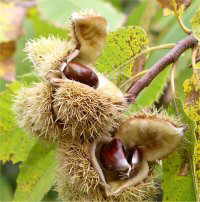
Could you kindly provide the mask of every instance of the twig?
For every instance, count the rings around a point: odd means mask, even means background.
[[[195,67],[196,65],[196,58],[198,53],[198,49],[196,48],[194,48],[192,54],[192,67]]]
[[[135,82],[135,83],[130,89],[128,92],[128,95],[126,96],[128,104],[129,103],[133,103],[138,95],[144,88],[148,86],[155,77],[170,64],[175,63],[182,53],[186,51],[187,49],[192,48],[198,44],[198,42],[196,38],[194,36],[190,35],[184,39],[178,42],[175,47],[170,50],[167,54],[151,67],[150,69],[142,78]]]
[[[183,31],[187,34],[191,34],[193,32],[188,28],[187,28],[183,22],[182,17],[179,15],[177,16],[178,22]]]

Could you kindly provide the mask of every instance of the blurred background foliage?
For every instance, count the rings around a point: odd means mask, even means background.
[[[105,17],[109,23],[109,30],[113,31],[122,26],[135,25],[142,27],[148,35],[149,41],[149,46],[176,42],[186,36],[179,26],[174,16],[163,17],[163,11],[155,0],[97,0],[58,0],[54,1],[42,0],[1,0],[0,3],[0,130],[0,201],[33,201],[59,201],[57,193],[54,189],[55,181],[55,170],[56,166],[55,155],[55,145],[48,145],[44,142],[40,142],[28,136],[23,130],[18,128],[14,119],[14,115],[11,109],[13,95],[22,84],[27,85],[38,80],[32,71],[32,65],[23,51],[26,41],[36,37],[54,35],[63,39],[68,39],[67,28],[68,19],[72,12],[87,8],[93,8]],[[136,104],[130,106],[130,112],[137,111],[154,103],[157,107],[166,106],[172,100],[172,96],[169,79],[170,71],[169,67],[154,80],[150,86],[142,91],[138,97]],[[177,96],[180,98],[178,102],[181,115],[182,104],[184,100],[183,82],[192,76],[192,68],[187,68],[191,63],[191,51],[187,51],[180,57],[176,70],[175,81]],[[147,56],[149,57],[136,62],[147,61],[144,68],[147,69],[166,53],[167,50],[158,50]],[[184,16],[184,22],[190,28],[190,20],[199,5],[199,0],[193,0],[192,6],[187,11]],[[171,188],[165,183],[164,188],[166,191],[166,201],[169,194],[173,192],[175,196],[177,192]],[[185,185],[183,180],[175,178],[186,186],[193,186],[190,177]],[[169,158],[169,162],[164,164],[166,170],[170,170],[169,166],[171,162]],[[169,106],[169,112],[176,111],[173,106]],[[191,196],[182,199],[194,199],[194,195],[191,192]],[[163,179],[173,177],[167,173]],[[194,141],[188,136],[189,141]],[[12,141],[8,138],[12,135]],[[6,88],[8,83],[12,84]],[[186,187],[184,192],[188,192]],[[181,201],[181,197],[176,200]],[[180,159],[180,156],[174,158]]]

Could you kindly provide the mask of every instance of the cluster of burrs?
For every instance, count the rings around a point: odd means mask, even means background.
[[[33,135],[44,139],[50,142],[54,142],[58,143],[58,153],[59,165],[57,181],[57,187],[60,197],[65,201],[73,200],[99,201],[110,200],[125,201],[142,200],[155,193],[154,180],[151,167],[149,163],[162,158],[172,152],[180,141],[183,135],[184,128],[178,123],[165,115],[157,113],[141,113],[125,118],[124,111],[126,107],[126,102],[122,93],[115,85],[95,69],[95,63],[103,48],[107,34],[107,23],[105,18],[91,11],[87,11],[73,14],[70,21],[71,39],[67,41],[52,37],[46,38],[42,38],[28,42],[25,50],[33,64],[35,70],[41,79],[39,83],[34,84],[30,87],[25,87],[21,89],[16,97],[14,107],[19,121],[19,125],[24,128]]]

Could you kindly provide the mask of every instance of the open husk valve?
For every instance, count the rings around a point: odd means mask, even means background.
[[[185,128],[178,123],[161,114],[149,114],[137,114],[129,118],[122,123],[117,132],[113,138],[101,138],[93,144],[91,151],[92,160],[92,164],[99,174],[101,185],[104,189],[106,196],[114,196],[131,187],[143,183],[145,179],[149,178],[151,169],[148,162],[161,159],[165,157],[175,149],[182,139]]]

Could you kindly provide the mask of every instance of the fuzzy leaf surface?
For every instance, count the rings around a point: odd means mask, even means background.
[[[198,200],[200,200],[200,167],[199,169],[200,161],[200,122],[199,124],[200,118],[200,110],[199,112],[200,106],[200,76],[199,69],[194,69],[193,72],[193,74],[189,79],[185,80],[184,84],[183,84],[185,95],[184,110],[185,112],[190,118],[191,119],[195,121],[197,125],[196,132],[195,130],[197,137],[197,142],[195,145],[194,165],[195,175],[194,174],[195,179],[195,183],[197,192]]]
[[[110,79],[117,84],[121,84],[125,79],[129,78],[132,74],[134,60],[130,61],[132,62],[127,63],[127,61],[135,56],[140,53],[143,49],[147,47],[148,43],[148,40],[146,32],[141,28],[136,26],[128,26],[130,27],[121,28],[116,31],[109,33],[104,50],[103,51],[96,64],[98,70],[104,73]]]
[[[14,200],[12,201],[40,201],[43,197],[55,183],[55,171],[57,163],[55,159],[55,145],[50,145],[49,143],[39,140],[34,146],[30,152],[28,157],[25,162],[22,163],[20,167],[20,174],[18,175],[17,182],[17,188],[14,196]]]
[[[192,18],[191,22],[192,26],[192,30],[194,34],[200,42],[200,7],[198,10]]]

